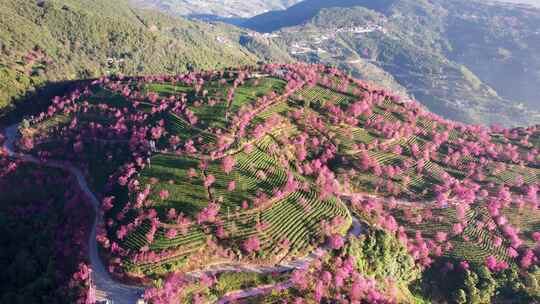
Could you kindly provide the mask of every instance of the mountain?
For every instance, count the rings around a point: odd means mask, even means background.
[[[172,75],[149,75],[142,77],[104,77],[53,99],[46,111],[6,130],[6,145],[0,149],[0,233],[1,247],[0,300],[4,303],[40,303],[40,299],[62,298],[54,303],[93,303],[91,295],[117,303],[135,303],[142,292],[148,304],[241,302],[246,303],[540,303],[539,267],[540,219],[539,199],[540,163],[540,126],[513,129],[491,128],[464,124],[440,118],[413,101],[402,101],[390,91],[351,77],[333,66],[298,64],[270,64]],[[96,208],[95,217],[90,214],[86,199]],[[79,301],[66,297],[75,292]]]
[[[326,8],[347,7],[361,6],[378,11],[383,11],[389,7],[395,0],[315,0],[305,0],[283,11],[273,11],[262,14],[249,19],[242,23],[242,26],[248,28],[261,32],[271,32],[284,27],[299,25],[309,20],[317,15],[321,10]]]
[[[384,1],[362,0],[306,0],[284,11],[270,12],[247,20],[242,26],[261,32],[272,31],[272,40],[280,45],[286,45],[290,54],[298,60],[335,65],[350,71],[359,77],[374,81],[383,86],[397,89],[420,101],[431,110],[446,117],[470,123],[520,125],[540,122],[540,58],[537,51],[540,47],[540,10],[528,7],[481,1],[438,1],[392,0]]]
[[[231,0],[131,0],[131,2],[140,7],[154,8],[166,12],[177,15],[196,16],[214,16],[230,18],[247,18],[270,11],[277,10],[282,10],[303,0],[251,0],[247,1]]]
[[[115,1],[99,0],[89,2],[80,0],[48,0],[42,1],[6,0],[0,2],[0,108],[4,108],[16,99],[22,99],[28,92],[44,85],[58,83],[68,80],[93,78],[113,73],[136,75],[152,73],[177,73],[191,67],[196,69],[222,67],[243,64],[253,64],[260,60],[291,61],[290,57],[278,48],[272,47],[272,42],[240,44],[247,32],[233,26],[224,24],[213,24],[173,17],[153,11],[134,9],[124,0]]]

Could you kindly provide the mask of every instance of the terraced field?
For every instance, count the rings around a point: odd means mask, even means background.
[[[31,121],[22,131],[21,146],[43,159],[60,157],[92,168],[85,170],[103,196],[104,228],[100,239],[111,270],[121,277],[146,283],[151,279],[161,280],[171,274],[203,269],[209,265],[235,264],[268,267],[301,259],[315,252],[329,252],[332,257],[344,255],[341,249],[351,240],[342,238],[352,226],[353,217],[402,241],[416,264],[426,268],[440,259],[454,263],[469,262],[476,265],[495,260],[504,264],[489,265],[495,273],[499,267],[522,264],[519,259],[537,245],[540,226],[537,198],[540,154],[530,147],[538,130],[528,129],[495,131],[446,121],[427,112],[414,103],[402,103],[389,93],[336,74],[329,78],[323,75],[336,72],[326,67],[295,65],[288,66],[270,65],[255,69],[203,72],[172,76],[103,80],[66,99],[56,99],[49,112]]]
[[[247,238],[256,237],[260,242],[263,256],[282,259],[307,254],[310,249],[317,247],[324,238],[320,231],[320,223],[340,217],[345,220],[339,230],[343,233],[350,224],[350,215],[344,204],[337,198],[319,199],[317,190],[312,186],[276,196],[291,178],[295,177],[300,181],[306,182],[305,177],[280,164],[278,151],[273,150],[279,143],[278,138],[296,135],[299,131],[292,124],[274,127],[261,138],[248,142],[253,148],[247,153],[239,145],[231,155],[235,164],[233,171],[225,174],[220,164],[220,159],[208,160],[199,156],[170,153],[155,154],[148,161],[148,166],[138,174],[138,184],[151,186],[146,205],[157,213],[157,217],[161,219],[152,241],[147,240],[146,235],[153,229],[150,220],[145,220],[122,240],[117,240],[121,246],[135,252],[146,246],[155,253],[166,252],[167,257],[155,262],[128,263],[126,267],[133,273],[158,274],[183,266],[190,255],[205,250],[208,230],[222,229],[227,236],[228,247],[240,246]],[[181,114],[168,111],[160,115],[165,122],[166,131],[172,136],[178,136],[182,142],[191,140],[197,144],[211,146],[219,140],[213,129],[225,130],[227,123],[225,102],[208,105],[208,100],[224,97],[230,88],[227,84],[212,82],[206,88],[208,94],[201,105],[194,103],[189,107],[200,121],[195,125],[191,124]],[[276,78],[267,77],[260,79],[250,79],[238,86],[231,104],[231,112],[239,111],[243,107],[249,106],[256,99],[271,93],[277,95],[283,92],[285,82]],[[219,202],[219,215],[223,220],[218,223],[208,223],[202,226],[194,224],[182,234],[168,237],[167,232],[172,229],[180,229],[180,225],[166,218],[172,209],[188,218],[193,218],[207,207],[210,202]],[[276,115],[287,117],[289,111],[299,108],[291,101],[284,100],[258,112],[248,130]],[[194,99],[193,92],[180,85],[152,83],[143,87],[146,94],[155,93],[165,99],[179,93]],[[209,188],[203,184],[207,176],[215,177],[215,181]],[[134,215],[130,215],[124,222],[134,221]],[[159,196],[164,191],[169,195],[165,198]],[[234,189],[229,187],[234,182]]]
[[[308,87],[303,89],[298,92],[295,98],[300,100],[304,102],[305,104],[315,108],[320,108],[324,107],[326,103],[335,104],[341,106],[345,106],[354,100],[351,96],[341,93],[331,89],[320,86],[316,86],[311,88]]]
[[[217,162],[209,163],[204,171],[198,170],[199,160],[187,157],[163,154],[152,157],[150,166],[141,172],[140,184],[153,184],[152,194],[148,199],[155,202],[152,206],[160,218],[165,218],[171,208],[190,217],[194,216],[207,206],[210,200],[208,191],[203,185],[203,176],[213,175],[216,179],[210,190],[213,199],[220,202],[220,213],[225,220],[222,226],[238,242],[256,235],[261,242],[262,248],[267,254],[278,256],[304,254],[310,248],[316,247],[321,236],[318,231],[320,222],[324,220],[329,221],[338,216],[346,219],[350,217],[346,207],[338,199],[320,200],[314,190],[307,192],[297,190],[281,199],[275,200],[272,195],[288,181],[286,171],[276,165],[276,160],[264,152],[264,144],[260,149],[257,143],[255,150],[247,154],[243,152],[234,155],[237,164],[235,170],[229,174],[225,174]],[[145,239],[145,235],[150,229],[149,223],[145,223],[138,229],[130,233],[125,242],[128,248],[136,249],[149,245],[152,250],[162,250],[173,249],[185,252],[178,257],[185,257],[196,249],[201,249],[205,244],[204,233],[198,228],[186,235],[178,236],[171,239],[167,238],[165,229],[159,229],[152,244]],[[243,202],[252,202],[257,200],[256,194],[268,197],[260,206],[248,211],[240,211]],[[167,199],[159,199],[159,193],[164,190],[168,191],[169,195]],[[234,190],[227,190],[229,183],[234,181],[236,186]],[[156,268],[154,263],[153,268],[141,267],[142,271],[148,272]],[[285,239],[288,243],[286,250],[279,246]],[[259,230],[254,227],[263,222],[266,228]],[[196,176],[189,177],[190,168],[196,170]],[[262,180],[257,172],[267,172]],[[345,230],[350,225],[350,221],[343,226]],[[169,229],[174,227],[174,223],[170,223]],[[304,201],[304,207],[298,201]]]

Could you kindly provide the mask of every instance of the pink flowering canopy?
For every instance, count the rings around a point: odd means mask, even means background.
[[[218,262],[266,267],[295,261],[303,266],[280,277],[276,292],[291,289],[316,302],[361,301],[372,303],[396,303],[399,288],[432,271],[440,284],[450,277],[492,276],[503,286],[510,286],[504,279],[514,275],[525,282],[538,266],[540,234],[532,223],[540,216],[538,208],[539,128],[535,127],[508,129],[467,125],[439,118],[414,101],[406,101],[385,90],[347,75],[338,69],[321,65],[295,64],[271,64],[254,67],[192,72],[176,76],[162,75],[139,77],[103,77],[62,97],[56,97],[45,111],[32,119],[29,126],[21,129],[17,149],[45,162],[62,160],[76,166],[100,193],[100,216],[104,217],[98,240],[107,258],[107,269],[118,279],[146,283],[148,278],[164,277],[163,285],[147,290],[145,297],[154,303],[168,303],[173,299],[189,296],[191,301],[204,303],[219,283],[219,276],[208,275],[195,282],[181,274]],[[395,257],[382,253],[380,247],[398,250],[402,265],[410,266],[410,273],[392,273],[394,268],[383,269],[369,256],[384,260]],[[3,148],[1,177],[17,171],[20,164],[6,158]],[[453,295],[467,302],[471,286],[456,286]],[[187,295],[190,283],[205,286],[205,291]],[[84,282],[84,266],[76,279]],[[301,297],[288,299],[297,303],[304,301]]]

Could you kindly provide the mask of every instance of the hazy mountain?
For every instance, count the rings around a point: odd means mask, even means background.
[[[207,15],[234,18],[243,18],[250,17],[273,10],[281,10],[286,8],[301,1],[302,0],[251,0],[247,1],[235,0],[130,0],[135,4],[141,7],[157,8],[163,11],[179,15]]]
[[[248,20],[243,26],[262,32],[274,31],[271,36],[274,42],[287,45],[288,52],[299,60],[337,65],[381,85],[407,92],[435,112],[457,120],[476,123],[501,123],[507,125],[525,124],[539,122],[540,96],[540,9],[491,2],[454,0],[450,1],[387,0],[383,1],[363,0],[306,0],[284,11],[269,12]]]
[[[242,26],[261,32],[270,32],[289,26],[299,25],[314,17],[319,13],[321,9],[328,8],[361,6],[378,11],[386,10],[394,0],[315,0],[305,0],[283,11],[272,11],[253,17],[242,24]]]
[[[152,11],[132,9],[125,0],[114,1],[98,0],[89,2],[80,0],[49,0],[43,1],[5,0],[0,2],[0,108],[8,105],[11,100],[25,95],[29,89],[33,89],[48,83],[74,79],[84,79],[112,73],[135,75],[154,73],[177,73],[185,70],[188,64],[195,68],[211,68],[253,63],[262,60],[289,61],[290,57],[270,42],[245,41],[247,31],[225,24],[212,24],[173,17]]]

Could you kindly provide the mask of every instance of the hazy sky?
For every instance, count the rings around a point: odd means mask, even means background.
[[[521,3],[529,4],[533,5],[540,6],[540,0],[497,0],[503,2]]]

